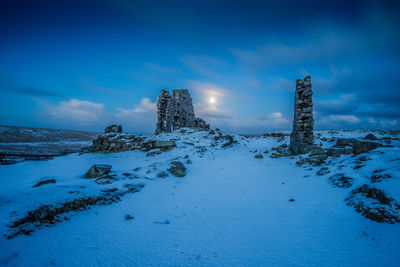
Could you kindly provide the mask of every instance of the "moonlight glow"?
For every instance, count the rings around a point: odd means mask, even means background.
[[[214,104],[216,101],[217,100],[213,97],[210,97],[209,99],[209,103]]]

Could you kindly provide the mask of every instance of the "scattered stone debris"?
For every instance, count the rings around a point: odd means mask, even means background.
[[[322,167],[317,173],[317,175],[322,176],[327,174],[331,172],[330,171],[327,167]]]
[[[105,133],[122,133],[122,126],[120,125],[112,125],[105,128]]]
[[[307,153],[311,145],[312,147],[314,140],[313,129],[314,125],[313,114],[313,110],[311,81],[311,77],[307,76],[304,80],[298,79],[296,82],[295,98],[294,109],[294,114],[293,127],[292,132],[290,136],[290,149],[292,153],[297,154]]]
[[[86,178],[97,178],[108,174],[111,170],[112,166],[107,164],[94,164],[87,172],[85,175]]]
[[[43,185],[49,184],[56,183],[56,180],[51,178],[50,179],[48,178],[43,178],[45,179],[38,182],[34,185],[31,187],[39,187]]]
[[[310,156],[306,158],[302,158],[297,161],[296,164],[300,166],[301,166],[304,164],[309,164],[313,166],[319,166],[325,163],[325,162],[328,157],[325,155],[318,155],[314,156]]]
[[[365,184],[364,185],[351,191],[350,196],[345,199],[348,205],[354,207],[356,211],[360,213],[365,217],[374,221],[384,223],[389,223],[391,224],[400,222],[400,206],[394,199],[390,197],[383,191],[379,189],[370,187]]]
[[[186,174],[186,168],[182,162],[178,161],[172,161],[168,170],[170,173],[177,177],[184,177]]]
[[[136,184],[125,190],[121,191],[115,190],[109,190],[102,195],[93,197],[83,197],[57,205],[44,205],[34,210],[28,212],[24,217],[13,222],[8,227],[13,230],[9,235],[5,236],[10,239],[22,234],[29,235],[36,230],[44,226],[48,226],[64,220],[68,220],[68,218],[62,215],[75,211],[81,211],[89,208],[94,205],[108,205],[113,203],[119,201],[122,196],[128,193],[132,193],[140,191],[144,186],[144,184]]]
[[[390,174],[376,174],[372,176],[371,177],[371,182],[373,183],[380,182],[384,180],[388,179],[392,177]]]
[[[176,89],[172,91],[172,96],[167,90],[162,90],[157,103],[157,114],[158,120],[156,125],[156,129],[155,133],[159,134],[163,132],[170,132],[177,129],[185,127],[198,128],[206,130],[210,130],[210,125],[206,123],[203,119],[197,118],[195,116],[192,99],[189,93],[188,89]]]
[[[254,157],[258,159],[262,159],[263,157],[263,155],[259,153],[254,156]]]
[[[118,180],[116,177],[116,175],[105,175],[101,177],[96,179],[95,182],[96,183],[100,185],[110,184]]]
[[[222,148],[226,148],[232,146],[234,144],[238,143],[237,140],[235,140],[233,136],[229,135],[222,136],[222,138],[228,141],[221,145]]]
[[[341,188],[348,188],[352,186],[353,178],[348,177],[346,176],[342,173],[339,173],[329,177],[329,181],[333,186]]]

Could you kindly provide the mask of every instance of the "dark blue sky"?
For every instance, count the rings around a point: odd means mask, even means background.
[[[400,33],[399,4],[395,1],[150,1],[11,1],[0,1],[0,124],[90,130],[101,130],[109,123],[118,122],[131,132],[153,132],[156,118],[154,104],[161,89],[189,88],[193,96],[196,114],[210,122],[212,126],[240,133],[259,133],[274,130],[291,130],[295,80],[311,74],[314,92],[316,128],[363,128],[400,129]],[[216,103],[208,102],[212,96]]]

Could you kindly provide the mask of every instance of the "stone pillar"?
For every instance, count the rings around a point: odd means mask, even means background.
[[[308,76],[303,79],[305,80],[298,79],[296,82],[295,96],[294,115],[293,127],[292,132],[290,136],[290,149],[292,153],[296,154],[300,154],[307,153],[313,145],[314,136],[313,133],[314,124],[313,115],[313,110],[311,81],[311,77]]]
[[[158,120],[156,125],[156,129],[155,133],[158,134],[162,132],[171,132],[171,128],[168,122],[168,117],[169,109],[168,109],[171,97],[170,93],[169,92],[165,90],[161,90],[161,93],[158,99],[157,104],[157,114]]]

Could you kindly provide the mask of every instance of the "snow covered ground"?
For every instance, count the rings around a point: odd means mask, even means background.
[[[161,138],[167,140],[176,139],[177,148],[151,156],[146,156],[146,152],[136,151],[101,154],[72,154],[47,161],[28,161],[0,167],[0,265],[23,266],[194,266],[400,266],[400,224],[379,223],[366,218],[346,204],[345,200],[353,189],[365,184],[381,189],[400,202],[400,142],[398,133],[387,133],[373,132],[384,145],[386,137],[392,147],[382,147],[360,155],[342,155],[338,158],[330,157],[322,166],[300,165],[296,164],[302,156],[270,158],[272,148],[289,142],[289,138],[265,137],[249,138],[234,136],[238,143],[224,149],[208,132],[188,130],[184,133],[164,134]],[[99,195],[106,189],[121,188],[130,183],[142,183],[146,186],[139,192],[123,195],[121,201],[106,205],[96,205],[85,210],[64,214],[68,219],[46,227],[39,227],[29,235],[18,235],[10,239],[6,238],[15,230],[8,227],[11,223],[25,216],[27,212],[43,205],[55,205],[78,198]],[[93,179],[85,179],[84,174],[94,164],[110,164],[118,180],[110,184],[102,185],[95,183]],[[331,147],[338,137],[361,138],[370,133],[365,131],[326,131],[317,133],[315,143],[324,148]],[[181,179],[170,174],[164,178],[157,178],[159,173],[168,169],[172,160],[180,160],[187,168],[187,175]],[[337,173],[342,173],[354,179],[350,188],[333,187],[328,178]],[[392,177],[375,183],[370,182],[373,171],[381,170]],[[32,188],[43,177],[53,178],[57,182]],[[327,167],[331,173],[322,176],[316,174],[323,167]],[[368,158],[361,163],[357,160],[364,156]],[[260,152],[264,158],[254,158]],[[133,219],[126,220],[126,215],[131,215]]]

